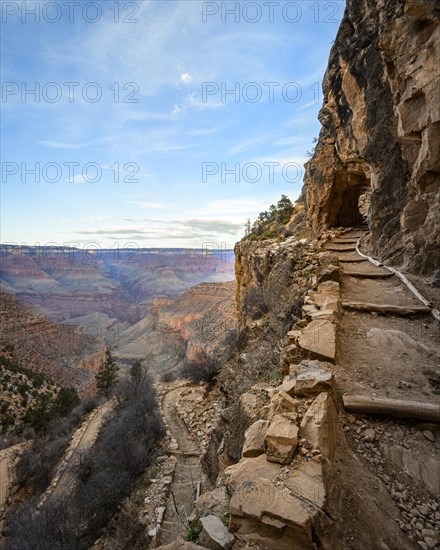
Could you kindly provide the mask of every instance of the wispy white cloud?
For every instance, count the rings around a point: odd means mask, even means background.
[[[158,202],[138,201],[128,201],[127,204],[132,204],[145,209],[162,209],[166,210],[171,209],[176,207],[174,205],[167,202]]]
[[[69,143],[43,140],[37,143],[43,146],[58,149],[67,149],[71,150],[84,149],[104,142],[109,141],[109,138],[101,138],[103,139],[98,139],[83,143]]]

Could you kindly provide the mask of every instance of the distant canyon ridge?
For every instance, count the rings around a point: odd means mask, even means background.
[[[101,250],[96,253],[58,247],[21,247],[1,245],[0,288],[30,313],[15,320],[19,325],[25,319],[32,319],[32,331],[14,324],[14,336],[18,328],[28,336],[35,333],[35,319],[46,321],[67,329],[57,334],[61,340],[72,331],[92,342],[95,353],[106,344],[112,347],[119,360],[147,359],[158,375],[166,371],[176,372],[187,361],[193,360],[199,352],[220,353],[223,341],[236,329],[234,297],[235,288],[234,275],[235,256],[233,250],[179,249],[145,249]],[[79,385],[76,376],[69,382],[83,391],[88,384],[83,379]],[[8,306],[8,335],[16,315]],[[56,376],[53,364],[48,374],[63,383],[67,377]],[[45,346],[44,339],[39,338],[40,346]],[[18,344],[15,335],[12,344]]]
[[[1,245],[0,289],[14,295],[23,305],[40,307],[42,312],[53,322],[65,322],[81,324],[85,326],[96,324],[103,327],[109,326],[116,321],[124,325],[137,323],[147,314],[156,298],[176,298],[189,288],[203,282],[226,282],[234,279],[234,254],[232,250],[180,249],[103,249],[96,252],[58,247],[23,247]]]

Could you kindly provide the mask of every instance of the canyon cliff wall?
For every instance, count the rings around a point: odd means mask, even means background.
[[[139,322],[120,334],[114,354],[117,358],[128,360],[146,360],[157,377],[168,375],[173,378],[187,362],[195,361],[204,355],[214,358],[226,360],[231,344],[235,340],[237,328],[234,298],[235,282],[203,283],[190,288],[177,299],[156,299],[153,304],[149,313]]]
[[[21,366],[38,373],[42,374],[60,386],[72,386],[83,396],[93,394],[95,386],[95,374],[103,363],[105,358],[105,350],[103,342],[98,338],[92,338],[83,334],[79,328],[73,325],[60,325],[50,322],[43,314],[34,312],[22,306],[14,296],[0,291],[0,349],[4,348],[13,350],[16,361]]]
[[[414,273],[432,276],[433,284],[440,285],[440,129],[440,71],[438,61],[440,57],[440,6],[435,0],[348,0],[345,14],[332,49],[323,84],[324,101],[319,117],[322,127],[314,155],[306,165],[305,187],[309,224],[313,236],[318,236],[325,228],[356,225],[363,221],[358,206],[359,197],[366,191],[371,191],[371,203],[368,214],[370,253],[388,263]]]

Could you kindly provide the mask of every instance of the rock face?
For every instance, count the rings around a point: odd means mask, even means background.
[[[255,241],[243,240],[236,244],[235,251],[236,262],[235,266],[237,283],[236,294],[237,313],[241,327],[250,326],[267,313],[271,316],[270,321],[274,331],[284,337],[286,325],[290,326],[303,300],[302,292],[304,287],[310,287],[311,269],[317,262],[310,245],[292,237],[281,243],[274,240],[262,241]],[[292,280],[294,274],[296,279]]]
[[[310,228],[315,236],[328,227],[359,225],[371,198],[368,216],[370,231],[370,251],[376,257],[407,270],[430,275],[440,284],[440,150],[440,93],[438,60],[440,56],[440,9],[436,0],[384,0],[380,2],[348,0],[345,14],[332,49],[323,85],[324,103],[319,116],[322,128],[313,158],[306,165],[305,190]]]

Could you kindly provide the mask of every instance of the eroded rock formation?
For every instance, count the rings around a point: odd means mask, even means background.
[[[91,331],[96,323],[102,327],[110,320],[116,321],[120,324],[137,322],[147,314],[155,298],[176,298],[192,286],[202,282],[223,282],[233,279],[233,257],[231,251],[212,252],[208,250],[162,249],[132,249],[98,250],[93,254],[77,249],[33,247],[0,245],[1,260],[0,271],[0,288],[6,292],[16,295],[21,304],[40,306],[51,321],[60,322],[67,320],[72,323],[90,324]],[[105,319],[99,323],[99,316]]]
[[[148,315],[120,335],[115,353],[118,358],[148,360],[153,371],[159,375],[170,373],[176,374],[187,361],[196,361],[198,357],[203,354],[220,359],[226,355],[236,336],[237,325],[235,315],[234,298],[235,282],[203,283],[192,287],[175,300],[165,299],[156,299]]]
[[[440,71],[438,61],[440,57],[440,8],[436,0],[384,0],[377,2],[365,0],[349,0],[338,34],[331,51],[328,67],[323,83],[324,101],[319,117],[322,128],[313,158],[306,165],[305,190],[310,228],[314,236],[331,227],[359,225],[363,220],[362,209],[366,207],[365,192],[371,193],[368,221],[370,228],[370,248],[373,255],[389,263],[419,274],[429,274],[440,286],[440,258],[438,252],[440,245]]]
[[[101,340],[85,336],[76,326],[68,325],[59,325],[52,323],[42,314],[35,314],[30,310],[24,308],[13,296],[0,291],[0,311],[1,315],[0,332],[0,344],[14,350],[14,355],[17,361],[21,366],[42,374],[48,377],[61,386],[71,386],[76,388],[83,396],[93,391],[95,374],[104,360],[104,346]]]

